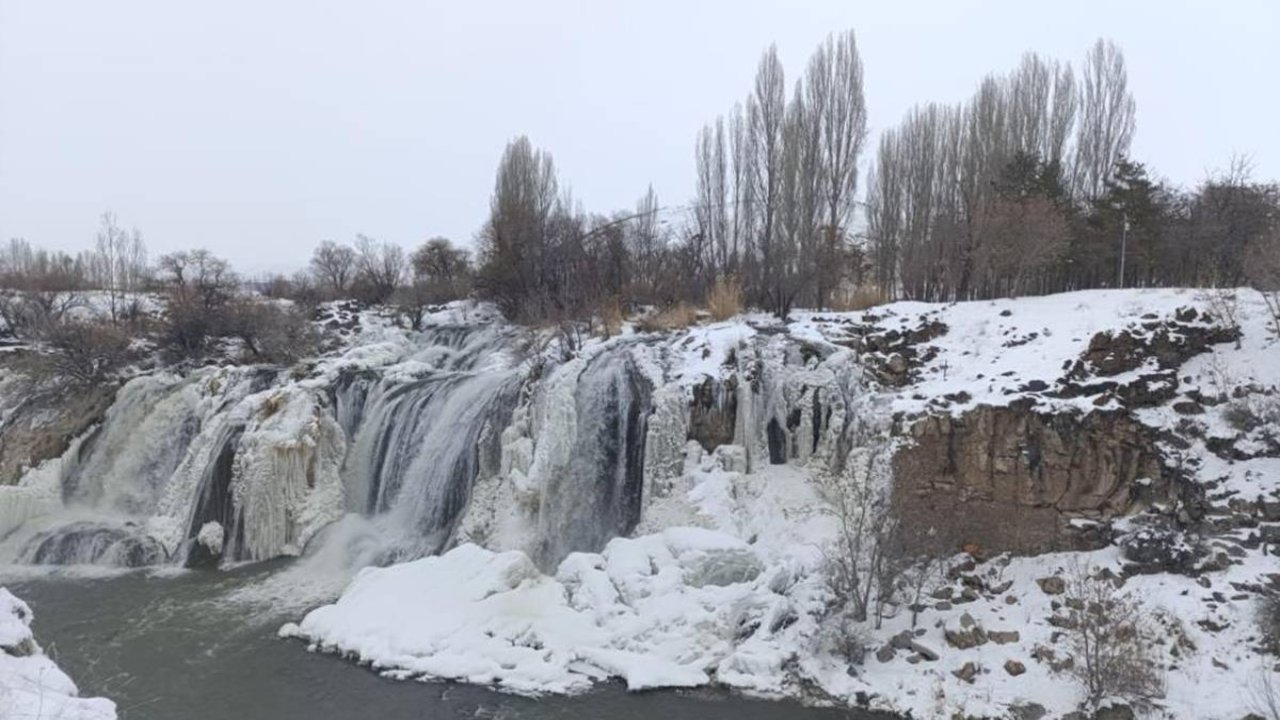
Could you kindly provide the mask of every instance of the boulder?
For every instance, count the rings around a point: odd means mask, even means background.
[[[1015,677],[1023,674],[1026,670],[1025,666],[1022,662],[1011,659],[1005,662],[1003,667],[1008,674]]]
[[[951,671],[953,675],[964,682],[972,684],[980,671],[979,665],[971,661],[965,663],[961,668]]]
[[[914,651],[918,656],[927,661],[933,662],[938,660],[940,656],[937,652],[926,646],[920,643],[913,641],[910,646],[910,649]]]
[[[984,644],[989,640],[986,631],[966,612],[961,616],[958,627],[954,627],[949,624],[944,627],[944,636],[948,645],[961,650],[976,647]]]
[[[1000,645],[1015,643],[1020,641],[1020,634],[1017,630],[1007,631],[1002,631],[992,630],[987,632],[988,638],[993,642]]]
[[[1043,578],[1036,579],[1037,584],[1044,593],[1050,595],[1059,595],[1065,592],[1066,586],[1065,580],[1059,576],[1052,576]]]

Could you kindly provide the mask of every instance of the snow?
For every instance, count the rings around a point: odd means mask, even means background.
[[[1035,701],[1057,716],[1075,708],[1082,696],[1071,678],[1030,657],[1037,645],[1053,646],[1052,602],[1034,581],[1079,563],[1119,569],[1118,550],[991,560],[976,570],[1011,587],[943,610],[934,602],[920,616],[918,641],[943,655],[937,662],[868,661],[853,670],[834,653],[822,567],[837,526],[823,495],[825,483],[850,483],[884,493],[890,478],[874,457],[892,427],[925,413],[961,413],[979,405],[1004,405],[1031,397],[1047,412],[1095,412],[1094,398],[1057,398],[1023,389],[1034,380],[1053,388],[1096,336],[1170,318],[1181,308],[1206,306],[1199,290],[1083,291],[1044,297],[942,304],[902,302],[853,313],[797,312],[789,325],[754,315],[662,334],[588,339],[572,359],[562,359],[546,333],[527,343],[482,306],[458,302],[431,314],[422,333],[405,331],[374,310],[342,316],[353,323],[341,343],[302,373],[275,376],[264,390],[249,369],[208,368],[180,377],[158,374],[127,384],[104,432],[121,439],[93,459],[101,501],[96,507],[61,508],[62,460],[31,470],[16,487],[0,487],[0,534],[5,552],[48,523],[90,513],[139,521],[171,550],[184,541],[203,474],[230,432],[241,432],[231,486],[244,516],[246,558],[307,553],[305,558],[244,596],[259,601],[273,597],[303,617],[280,630],[318,650],[349,655],[394,678],[428,677],[491,685],[526,694],[578,692],[607,677],[621,678],[631,690],[716,684],[763,696],[818,696],[926,717],[1004,714],[1011,705]],[[331,404],[340,375],[367,371],[380,382],[414,381],[435,373],[473,372],[524,383],[510,422],[484,437],[500,438],[500,458],[488,459],[443,555],[358,571],[386,548],[384,518],[358,515],[367,496],[350,476],[352,461],[380,439],[346,437],[360,419]],[[1240,718],[1252,709],[1243,684],[1262,671],[1253,622],[1259,596],[1236,588],[1266,583],[1276,558],[1253,551],[1225,570],[1209,573],[1207,588],[1182,575],[1137,576],[1125,584],[1152,616],[1196,647],[1175,660],[1158,712],[1167,717]],[[654,385],[646,433],[643,511],[634,533],[540,569],[538,548],[558,529],[547,500],[579,462],[579,425],[592,426],[582,378],[599,359],[632,363]],[[1241,346],[1218,345],[1179,368],[1180,391],[1227,396],[1241,387],[1280,387],[1280,356],[1255,293],[1241,290]],[[1275,498],[1280,490],[1280,458],[1223,459],[1208,450],[1208,441],[1229,440],[1242,452],[1262,455],[1268,446],[1261,430],[1239,440],[1222,404],[1194,417],[1205,433],[1180,455],[1215,501]],[[948,330],[919,344],[930,351],[914,379],[901,388],[878,385],[852,347],[859,331],[912,330],[935,320]],[[689,438],[691,393],[706,379],[737,406],[732,441],[709,452]],[[943,633],[966,613],[991,630],[1018,630],[1018,641],[963,650],[948,647]],[[872,653],[910,625],[910,612],[902,611],[865,630]],[[1166,404],[1129,411],[1153,429],[1174,431],[1187,419]],[[776,419],[793,454],[788,464],[770,465],[766,427]],[[233,530],[209,522],[196,539],[211,549],[234,540]],[[461,393],[439,416],[459,417],[475,396]],[[972,685],[951,674],[967,661],[983,666]],[[1007,658],[1025,663],[1026,673],[1014,678],[1001,668]],[[1110,379],[1124,383],[1150,372],[1148,366]],[[138,433],[163,440],[127,443]],[[1238,402],[1264,402],[1260,391]]]
[[[30,607],[0,586],[0,717],[57,720],[113,720],[117,717],[114,702],[101,698],[81,698],[74,682],[47,657],[36,642],[30,628],[32,613]]]
[[[430,677],[489,684],[518,693],[577,692],[606,677],[621,678],[631,690],[716,684],[763,696],[805,696],[809,687],[828,698],[926,718],[951,715],[1004,716],[1011,706],[1037,702],[1056,717],[1075,709],[1083,698],[1075,679],[1031,657],[1037,646],[1054,647],[1058,629],[1048,623],[1054,601],[1034,581],[1081,564],[1120,571],[1119,549],[990,560],[976,570],[1009,589],[948,607],[930,602],[920,615],[917,641],[943,655],[937,662],[908,663],[904,654],[851,669],[834,655],[824,617],[823,550],[837,529],[819,487],[841,445],[829,431],[785,465],[768,465],[763,429],[768,420],[798,409],[797,437],[811,433],[815,393],[839,426],[849,417],[866,443],[882,438],[892,417],[1006,404],[1029,396],[1025,384],[1038,379],[1053,388],[1098,332],[1116,332],[1206,304],[1198,290],[1083,291],[1046,297],[948,304],[897,303],[860,313],[798,313],[786,327],[755,316],[679,330],[635,351],[635,361],[655,383],[646,454],[644,514],[633,536],[613,539],[600,553],[572,553],[554,571],[540,572],[526,552],[533,540],[529,526],[548,476],[572,454],[575,379],[592,357],[620,341],[590,341],[577,358],[557,367],[503,432],[501,471],[478,485],[460,537],[477,539],[491,550],[466,542],[437,557],[360,572],[336,602],[316,608],[280,634],[305,639],[312,649],[351,655],[392,677]],[[1183,637],[1195,648],[1173,658],[1171,641],[1157,650],[1170,669],[1166,696],[1153,708],[1158,717],[1238,718],[1253,710],[1245,685],[1266,671],[1254,649],[1257,594],[1241,595],[1235,587],[1265,583],[1275,559],[1255,553],[1211,577],[1209,589],[1188,577],[1162,574],[1129,578],[1125,587],[1170,637]],[[1183,392],[1211,385],[1280,384],[1280,367],[1257,300],[1241,290],[1242,348],[1220,344],[1179,370]],[[907,330],[936,319],[949,329],[923,344],[936,350],[905,388],[872,387],[849,348],[851,326]],[[740,383],[734,443],[707,452],[686,437],[688,393],[698,382],[745,374],[761,379],[754,390]],[[1199,445],[1192,449],[1201,463],[1195,479],[1249,499],[1280,489],[1280,468],[1275,457],[1226,462]],[[967,613],[990,631],[1019,631],[1017,641],[962,650],[948,647],[943,633]],[[838,464],[882,492],[889,478],[864,446]],[[903,610],[864,630],[872,652],[912,624]],[[1035,396],[1045,411],[1093,412],[1093,399]],[[1133,411],[1140,422],[1170,428],[1179,418],[1166,405]],[[951,673],[968,661],[982,668],[971,685]],[[1211,432],[1232,433],[1214,410],[1205,417]],[[818,356],[797,362],[797,341],[822,350]],[[1007,659],[1024,663],[1026,672],[1014,678],[1002,668]],[[941,408],[928,401],[960,392],[969,395]],[[1113,378],[1124,383],[1145,374],[1142,369]]]

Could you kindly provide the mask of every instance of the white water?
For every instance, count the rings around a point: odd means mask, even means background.
[[[622,339],[599,345],[572,360],[557,364],[548,353],[527,357],[520,334],[501,324],[435,327],[419,335],[391,364],[333,364],[314,377],[298,380],[281,371],[259,368],[203,369],[182,377],[165,373],[137,378],[124,386],[103,422],[61,459],[29,474],[20,487],[0,488],[0,563],[133,565],[166,563],[215,565],[307,553],[323,565],[355,568],[432,555],[463,540],[525,551],[543,568],[554,568],[569,552],[599,552],[610,538],[630,534],[640,521],[647,501],[682,471],[688,430],[688,385],[665,380],[671,350],[660,340]],[[746,341],[736,356],[736,441],[747,471],[770,461],[770,426],[775,451],[803,460],[833,451],[828,425],[846,422],[839,393],[848,380],[804,370],[790,340],[777,337]],[[767,368],[789,367],[775,378]]]

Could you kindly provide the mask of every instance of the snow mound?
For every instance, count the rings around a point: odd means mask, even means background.
[[[786,653],[776,649],[762,657],[740,657],[731,638],[743,627],[760,625],[743,619],[788,607],[790,600],[772,591],[750,546],[728,535],[705,529],[680,527],[633,539],[613,539],[602,553],[573,553],[563,561],[554,577],[543,575],[522,551],[496,553],[467,543],[445,554],[395,566],[362,570],[337,602],[312,611],[299,623],[281,627],[281,636],[307,638],[315,649],[350,654],[391,676],[437,678],[495,685],[509,691],[528,694],[581,691],[604,677],[621,677],[631,690],[705,685],[713,673],[761,663],[780,677]]]

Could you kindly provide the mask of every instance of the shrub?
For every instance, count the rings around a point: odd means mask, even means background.
[[[49,352],[48,363],[43,369],[49,374],[64,377],[81,384],[89,384],[103,379],[111,375],[129,362],[134,355],[131,351],[132,339],[129,334],[119,327],[108,323],[85,321],[64,321],[49,328],[43,336]]]
[[[1256,620],[1262,637],[1264,649],[1274,655],[1280,655],[1280,594],[1270,593],[1263,597],[1259,604]]]
[[[281,364],[291,364],[315,352],[318,345],[318,334],[306,315],[291,305],[248,299],[244,299],[233,303],[230,309],[228,334],[240,339],[253,359],[263,362]]]
[[[1136,704],[1144,704],[1164,694],[1164,679],[1155,650],[1155,634],[1137,598],[1118,590],[1113,580],[1079,566],[1068,573],[1066,592],[1063,599],[1068,615],[1064,622],[1073,660],[1070,671],[1083,686],[1088,706],[1095,709],[1107,698],[1119,697]]]
[[[741,313],[744,306],[742,284],[736,277],[722,277],[717,279],[709,291],[707,297],[707,306],[711,316],[716,321],[722,321],[727,320]]]

